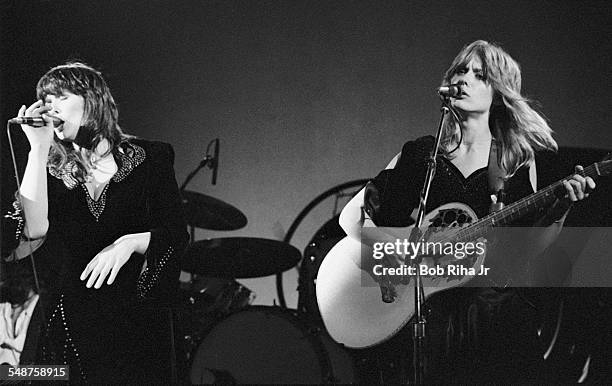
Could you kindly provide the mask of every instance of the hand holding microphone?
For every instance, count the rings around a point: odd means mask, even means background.
[[[11,118],[8,122],[13,124],[28,125],[34,127],[41,127],[46,126],[47,122],[45,121],[43,116],[39,117],[33,117],[26,116],[22,117]],[[48,118],[52,120],[53,127],[57,127],[64,123],[62,120],[56,117],[46,116]]]
[[[9,123],[19,123],[21,126],[32,148],[42,145],[42,146],[49,147],[53,139],[54,127],[62,123],[62,121],[54,117],[50,117],[46,114],[51,108],[48,106],[43,105],[43,101],[37,101],[27,108],[24,104],[19,110],[18,117],[10,120]]]

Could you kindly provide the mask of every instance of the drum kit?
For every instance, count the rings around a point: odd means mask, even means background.
[[[193,241],[194,228],[214,230],[236,230],[245,226],[248,220],[240,210],[223,201],[197,192],[182,190],[183,211],[192,236],[192,241],[180,259],[180,269],[190,274],[191,280],[181,283],[181,305],[179,315],[180,335],[184,338],[183,345],[185,349],[190,382],[195,384],[228,381],[243,383],[355,383],[355,373],[351,356],[330,338],[321,324],[315,324],[300,311],[274,306],[250,306],[256,294],[234,279],[263,277],[281,273],[298,265],[302,257],[300,251],[287,243],[269,239],[246,237],[227,237]]]
[[[288,242],[299,224],[314,207],[329,197],[336,196],[335,215],[338,199],[354,194],[342,192],[347,189],[362,186],[368,180],[355,180],[337,186],[319,195],[299,214],[282,241],[248,237],[226,237],[194,241],[194,228],[231,231],[244,227],[248,220],[240,210],[221,200],[199,193],[181,189],[184,213],[192,234],[192,241],[180,260],[180,268],[191,275],[191,280],[181,284],[181,309],[179,323],[187,359],[184,378],[194,384],[213,383],[321,384],[326,383],[378,383],[382,379],[395,380],[396,368],[404,362],[403,356],[396,354],[405,349],[398,341],[365,350],[348,350],[333,341],[323,326],[315,294],[317,273],[328,252],[345,234],[338,224],[338,215],[334,216],[319,229],[304,250],[304,256]],[[298,305],[296,310],[287,309],[281,300],[281,306],[253,306],[254,293],[235,280],[277,275],[277,287],[279,274],[299,265]],[[553,334],[547,334],[547,329],[538,330],[538,336],[544,341],[550,341],[550,346],[544,357],[553,356],[552,349],[573,354],[576,346],[571,342],[564,346],[558,335],[562,320],[560,315],[550,320],[557,324]]]

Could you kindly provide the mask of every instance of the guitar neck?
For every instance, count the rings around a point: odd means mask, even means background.
[[[557,198],[556,191],[563,189],[563,182],[571,178],[571,175],[550,185],[543,189],[513,203],[496,212],[490,214],[484,217],[473,224],[457,232],[455,238],[458,240],[473,240],[483,236],[493,227],[506,226],[527,215],[549,206],[554,203]],[[601,175],[598,163],[594,163],[584,169],[583,175],[594,179]]]

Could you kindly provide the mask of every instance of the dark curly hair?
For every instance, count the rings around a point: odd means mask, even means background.
[[[53,142],[49,157],[49,166],[58,171],[63,169],[67,163],[72,160],[76,161],[77,169],[71,171],[77,179],[82,182],[91,168],[90,154],[102,140],[107,140],[109,146],[104,155],[108,154],[118,147],[121,142],[130,136],[124,134],[118,124],[118,108],[107,84],[99,71],[81,62],[70,62],[53,68],[40,79],[37,85],[37,97],[44,101],[47,95],[61,96],[66,91],[84,98],[84,115],[79,131],[90,133],[90,143],[87,147],[93,150],[82,149],[79,153],[74,149],[71,144],[62,142],[57,138]]]

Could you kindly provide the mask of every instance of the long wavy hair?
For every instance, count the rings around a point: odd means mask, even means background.
[[[521,73],[519,64],[506,52],[498,45],[482,40],[478,40],[464,47],[455,58],[443,77],[442,85],[450,84],[452,78],[460,69],[465,68],[475,56],[482,62],[484,79],[491,84],[494,91],[493,101],[490,109],[489,124],[492,134],[496,138],[498,147],[498,162],[509,178],[523,165],[531,164],[534,159],[534,152],[540,150],[557,150],[557,144],[552,135],[552,131],[544,117],[532,108],[528,99],[521,95]],[[446,155],[452,157],[452,151],[457,148],[461,140],[461,129],[459,123],[453,114],[447,114],[443,126],[443,132],[441,142],[441,152]]]
[[[92,153],[103,140],[107,140],[109,145],[103,156],[112,153],[122,141],[132,136],[124,134],[118,124],[118,110],[109,88],[101,73],[93,68],[81,62],[70,62],[53,68],[40,79],[37,85],[37,97],[44,101],[47,95],[59,96],[66,91],[84,98],[84,114],[79,131],[84,130],[90,134],[91,139],[90,150],[84,147],[77,151],[70,143],[60,140],[56,135],[51,147],[48,162],[49,167],[58,171],[64,170],[69,162],[74,161],[76,166],[69,171],[75,178],[81,182],[85,180],[93,166],[91,159]]]

